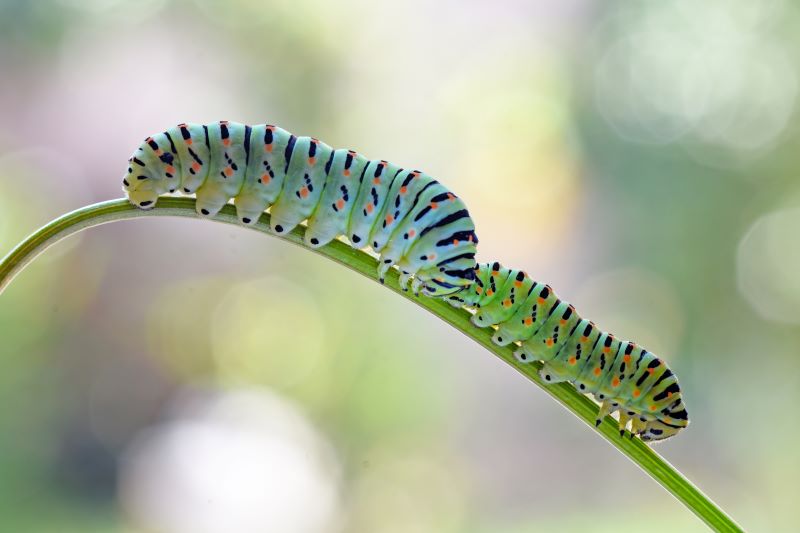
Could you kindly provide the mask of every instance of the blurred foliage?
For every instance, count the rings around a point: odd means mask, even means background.
[[[367,154],[426,169],[464,197],[478,222],[482,260],[500,259],[549,282],[587,317],[664,355],[679,376],[694,423],[688,431],[658,449],[750,530],[792,531],[800,518],[793,489],[800,467],[790,447],[800,428],[785,411],[800,400],[800,271],[797,91],[800,69],[799,10],[787,0],[646,3],[577,1],[506,2],[501,8],[474,3],[264,2],[70,0],[0,1],[0,244],[4,250],[57,214],[93,201],[119,196],[121,163],[144,136],[182,120],[268,121]],[[0,297],[0,348],[5,366],[0,378],[0,529],[20,531],[145,531],[149,523],[119,488],[119,476],[136,479],[127,458],[150,430],[192,411],[176,400],[184,390],[203,386],[220,395],[259,386],[295,404],[333,447],[344,475],[333,481],[342,495],[335,531],[593,531],[601,521],[632,532],[668,513],[663,529],[700,532],[703,526],[657,487],[512,373],[409,305],[308,253],[237,230],[189,221],[151,220],[99,229],[50,250]],[[173,494],[176,512],[192,515],[189,494]]]

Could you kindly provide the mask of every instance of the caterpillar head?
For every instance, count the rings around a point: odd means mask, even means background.
[[[127,197],[132,204],[142,209],[150,209],[154,207],[158,198],[158,193],[152,190],[151,190],[141,188],[133,190],[134,189],[125,190]]]
[[[122,180],[122,189],[131,203],[136,206],[143,209],[150,209],[154,207],[160,192],[160,183],[162,180],[147,166],[138,163],[142,160],[135,156],[141,157],[141,147],[129,161],[127,171]]]

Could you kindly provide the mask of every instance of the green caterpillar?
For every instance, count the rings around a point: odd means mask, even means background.
[[[497,327],[492,339],[494,343],[503,346],[513,343],[520,343],[513,355],[521,362],[544,361],[540,376],[547,383],[571,382],[583,393],[592,394],[601,404],[596,423],[600,424],[604,416],[619,411],[619,426],[621,435],[630,421],[632,434],[637,434],[645,441],[662,440],[672,436],[688,425],[688,416],[677,379],[663,361],[633,342],[619,340],[614,335],[602,331],[591,321],[581,318],[572,305],[558,298],[550,286],[533,280],[522,271],[508,269],[496,263],[476,266],[475,283],[447,300],[453,305],[476,310],[471,321],[478,327]]]
[[[621,435],[630,422],[631,432],[646,441],[664,440],[689,425],[677,379],[663,361],[631,342],[621,341],[578,316],[573,306],[559,299],[549,286],[533,281],[523,271],[506,269],[498,263],[477,265],[475,257],[478,240],[472,220],[462,200],[424,172],[405,169],[383,160],[370,160],[351,150],[332,148],[312,137],[297,137],[273,125],[247,125],[224,121],[205,125],[185,123],[148,138],[132,155],[122,186],[132,204],[144,209],[152,208],[160,195],[177,192],[196,195],[197,213],[211,218],[232,198],[242,225],[254,225],[268,208],[271,214],[270,228],[281,235],[307,220],[304,243],[313,249],[345,235],[354,248],[370,247],[380,255],[378,273],[381,280],[393,265],[400,269],[400,287],[432,297],[446,298],[450,304],[476,311],[471,319],[476,326],[497,328],[492,340],[498,345],[519,344],[514,354],[520,362],[544,361],[540,376],[549,383],[569,381],[601,402],[597,423],[606,415],[619,411]]]
[[[380,256],[380,279],[395,264],[401,271],[404,288],[413,278],[413,288],[432,297],[457,292],[472,283],[477,240],[472,220],[462,200],[424,172],[407,170],[383,160],[369,160],[352,150],[334,149],[312,137],[297,137],[282,129],[271,125],[250,126],[226,121],[206,125],[182,124],[146,139],[130,159],[127,174],[123,180],[123,189],[132,203],[142,208],[153,208],[159,195],[179,191],[197,196],[197,213],[211,217],[233,198],[241,224],[253,225],[268,207],[271,215],[270,227],[275,233],[284,234],[306,220],[305,244],[315,249],[340,236],[347,235],[353,247],[362,249],[367,242]]]

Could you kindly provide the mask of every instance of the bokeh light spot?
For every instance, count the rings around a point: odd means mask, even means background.
[[[120,489],[121,503],[133,523],[147,530],[175,533],[206,533],[271,531],[287,533],[319,533],[338,530],[339,468],[329,445],[292,404],[260,389],[225,394],[190,394],[178,397],[172,404],[173,419],[142,433],[129,449],[122,462]]]
[[[800,207],[773,212],[757,220],[746,232],[739,244],[736,263],[738,286],[740,291],[751,305],[763,318],[778,322],[800,325],[800,243],[797,232],[800,228]]]
[[[797,18],[797,12],[779,3],[759,3],[733,17],[730,2],[691,2],[683,1],[648,5],[647,9],[632,5],[624,8],[600,27],[599,53],[594,72],[594,92],[596,107],[621,137],[634,142],[665,144],[681,140],[693,156],[707,163],[723,166],[740,161],[771,149],[786,127],[795,105],[798,73],[789,43],[779,37],[778,21]]]
[[[225,379],[234,382],[251,382],[266,383],[278,387],[290,387],[305,380],[318,364],[325,348],[327,320],[323,316],[318,303],[309,290],[285,278],[269,277],[240,284],[232,288],[222,299],[215,310],[211,329],[212,347],[219,374]]]

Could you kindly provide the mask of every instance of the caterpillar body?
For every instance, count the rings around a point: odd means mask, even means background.
[[[631,435],[637,434],[645,441],[662,440],[672,436],[688,425],[688,417],[677,378],[662,360],[633,342],[620,340],[611,334],[600,330],[593,322],[580,317],[572,305],[558,298],[550,286],[533,280],[524,271],[508,269],[496,262],[476,265],[475,283],[464,290],[447,298],[452,305],[475,310],[471,321],[478,327],[496,327],[491,341],[499,345],[520,344],[513,354],[521,362],[544,361],[540,376],[547,383],[571,382],[583,393],[593,395],[601,404],[596,423],[600,424],[604,416],[618,411],[620,435],[631,422]]]
[[[432,297],[457,292],[472,282],[478,240],[472,220],[462,200],[430,176],[418,170],[407,170],[383,160],[370,160],[351,150],[334,149],[314,138],[296,136],[276,126],[264,124],[252,126],[226,121],[204,125],[184,123],[146,139],[129,160],[128,172],[123,180],[123,188],[132,204],[145,209],[154,207],[159,195],[178,191],[196,195],[197,212],[211,218],[232,198],[241,224],[254,225],[266,209],[270,209],[270,226],[275,233],[284,234],[307,219],[304,243],[311,248],[321,247],[339,236],[347,236],[355,249],[369,246],[379,253],[379,275],[381,279],[394,264],[401,270],[404,288],[412,279],[414,289]]]
[[[405,169],[383,160],[370,160],[351,150],[334,149],[314,138],[296,136],[273,125],[247,125],[224,121],[204,125],[184,123],[146,139],[130,159],[122,186],[131,203],[146,210],[154,207],[160,195],[177,192],[196,195],[196,209],[201,216],[212,217],[232,199],[241,224],[254,225],[264,211],[269,210],[271,230],[282,235],[306,220],[304,244],[315,249],[345,235],[355,249],[370,247],[380,255],[378,270],[380,280],[394,265],[401,271],[400,284],[426,296],[444,298],[452,305],[474,311],[472,322],[479,327],[495,327],[492,341],[499,345],[518,344],[515,355],[520,362],[544,361],[540,374],[545,383],[572,382],[581,392],[593,395],[601,404],[597,420],[618,411],[621,435],[630,422],[631,432],[648,442],[668,438],[688,425],[688,417],[676,377],[660,359],[632,342],[622,341],[579,316],[572,305],[559,299],[548,285],[533,281],[524,272],[503,267],[498,263],[477,264],[475,257],[478,240],[472,220],[463,201],[423,171]]]

